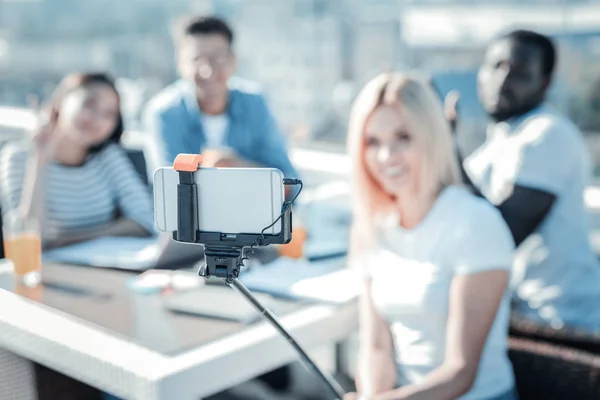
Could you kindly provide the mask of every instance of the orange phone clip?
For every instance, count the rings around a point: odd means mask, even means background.
[[[202,163],[202,156],[199,154],[187,154],[184,153],[177,155],[174,161],[173,165],[173,169],[179,171],[193,172],[197,171]]]

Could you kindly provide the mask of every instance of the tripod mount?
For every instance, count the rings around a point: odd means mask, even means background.
[[[273,223],[263,229],[261,234],[207,232],[199,230],[198,217],[198,193],[194,178],[194,174],[200,167],[202,159],[200,155],[194,154],[179,154],[174,163],[173,168],[179,172],[179,183],[177,189],[177,230],[172,233],[172,239],[181,242],[204,245],[205,263],[199,270],[198,274],[206,278],[215,277],[224,279],[226,285],[231,286],[249,301],[265,319],[270,322],[297,352],[305,367],[323,381],[337,399],[341,400],[344,396],[344,391],[339,384],[331,375],[317,366],[306,352],[282,325],[274,314],[259,302],[238,278],[245,260],[253,253],[256,247],[274,244],[288,244],[292,238],[292,214],[291,205],[302,189],[302,181],[295,179],[284,179],[284,185],[299,185],[300,189],[291,201],[284,202],[281,213]],[[268,234],[264,232],[280,222],[280,229],[278,234]],[[248,253],[243,254],[246,248]]]

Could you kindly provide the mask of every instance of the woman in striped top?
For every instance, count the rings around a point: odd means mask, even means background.
[[[102,236],[142,236],[151,234],[154,230],[151,198],[149,191],[140,178],[119,142],[123,131],[119,95],[112,80],[104,74],[72,74],[63,80],[52,97],[46,112],[48,122],[37,130],[33,143],[12,143],[5,146],[0,153],[0,200],[4,211],[16,211],[26,218],[36,218],[41,224],[43,241],[46,248],[69,244]]]

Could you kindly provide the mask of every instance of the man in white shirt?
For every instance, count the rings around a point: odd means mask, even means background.
[[[490,127],[486,142],[463,162],[463,166],[474,188],[500,210],[510,229],[517,246],[513,266],[514,310],[528,318],[559,328],[564,325],[581,327],[590,330],[600,329],[600,266],[590,246],[588,236],[588,218],[582,194],[591,176],[590,158],[582,134],[574,124],[543,104],[555,65],[556,51],[550,39],[535,32],[519,30],[500,37],[489,46],[478,76],[479,98],[485,110],[494,122]]]

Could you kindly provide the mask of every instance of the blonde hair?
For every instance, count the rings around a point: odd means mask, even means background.
[[[350,118],[347,145],[352,167],[351,181],[353,189],[352,197],[354,218],[353,233],[363,232],[369,236],[373,235],[377,219],[394,211],[394,198],[383,189],[370,173],[365,162],[366,145],[365,138],[365,127],[368,120],[378,106],[388,105],[395,106],[422,150],[421,182],[419,196],[434,196],[446,186],[460,184],[460,175],[454,151],[449,123],[445,120],[442,102],[425,79],[412,74],[383,73],[373,79],[362,89],[354,103]]]

